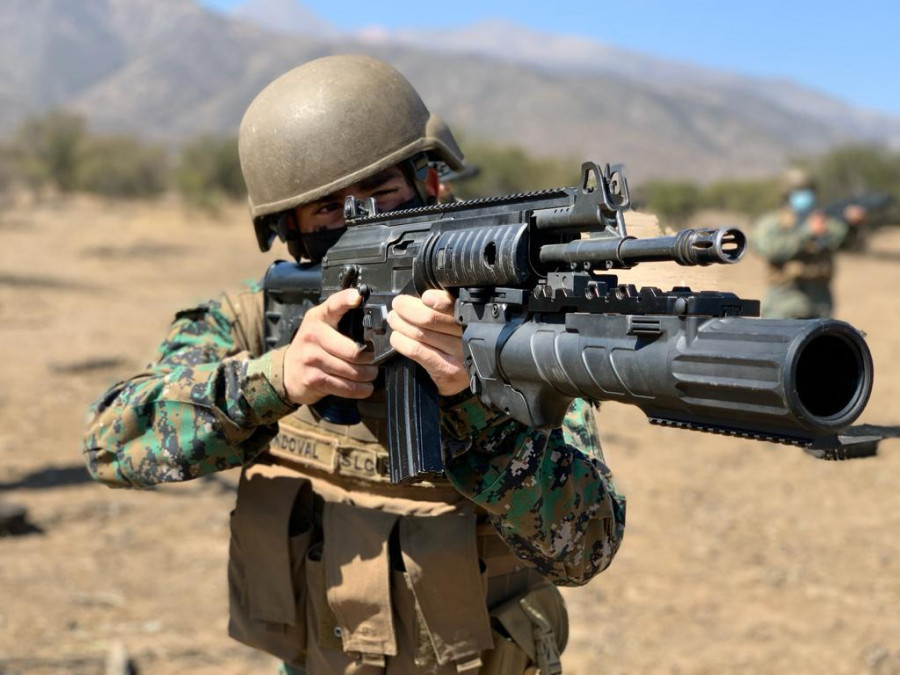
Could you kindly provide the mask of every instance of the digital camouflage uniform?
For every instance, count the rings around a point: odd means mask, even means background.
[[[834,310],[831,286],[835,265],[835,254],[847,235],[848,227],[843,221],[826,218],[826,231],[824,235],[814,235],[806,221],[799,223],[793,212],[787,208],[764,215],[756,224],[751,241],[755,249],[768,263],[769,289],[762,303],[763,318],[829,318]]]
[[[441,426],[447,454],[446,479],[419,486],[395,486],[385,481],[383,436],[361,434],[313,419],[309,410],[287,404],[282,373],[285,347],[262,354],[262,292],[255,286],[178,314],[154,362],[136,376],[115,385],[93,405],[83,448],[91,475],[110,486],[137,487],[190,479],[238,466],[243,467],[233,527],[230,569],[233,637],[282,657],[297,672],[387,672],[525,672],[529,666],[556,673],[553,661],[565,644],[565,612],[557,592],[546,580],[562,585],[583,584],[609,565],[619,546],[625,523],[625,505],[602,458],[592,407],[576,400],[561,429],[545,432],[529,428],[465,395],[443,399]],[[283,576],[288,590],[273,585]]]

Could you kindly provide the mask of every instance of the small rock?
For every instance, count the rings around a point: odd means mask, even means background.
[[[9,502],[0,501],[0,537],[21,535],[41,531],[27,522],[27,508],[22,505]]]

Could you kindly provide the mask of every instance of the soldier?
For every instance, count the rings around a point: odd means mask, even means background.
[[[799,169],[790,169],[783,177],[784,206],[779,210],[765,215],[757,223],[751,240],[756,250],[768,261],[769,290],[763,302],[763,316],[767,318],[829,318],[832,314],[834,305],[831,288],[835,265],[834,256],[848,235],[848,223],[856,223],[866,215],[857,207],[848,208],[844,214],[845,220],[830,218],[817,208],[816,185],[807,172]]]
[[[398,296],[389,317],[395,350],[421,364],[439,390],[446,469],[441,479],[401,486],[390,484],[386,474],[385,419],[373,385],[377,371],[357,344],[337,331],[339,317],[362,301],[355,289],[344,290],[308,311],[290,345],[266,352],[263,342],[263,295],[256,285],[179,313],[150,368],[115,386],[95,403],[83,446],[90,472],[97,480],[116,486],[145,486],[242,466],[229,557],[230,634],[240,641],[280,657],[288,673],[490,673],[559,672],[559,656],[567,637],[566,612],[555,584],[583,584],[610,564],[623,535],[625,506],[601,455],[592,408],[576,400],[562,428],[549,432],[532,429],[484,406],[469,391],[452,299],[446,292],[428,291],[422,297]],[[319,261],[342,232],[344,197],[374,198],[382,211],[433,203],[439,188],[435,162],[460,170],[463,157],[449,129],[429,111],[406,79],[389,65],[368,57],[342,55],[314,60],[274,80],[250,105],[240,126],[240,157],[258,242],[263,251],[280,235],[296,259]],[[358,400],[364,417],[358,425],[339,425],[325,421],[309,406],[329,394]]]
[[[828,318],[832,316],[834,304],[831,287],[835,266],[835,254],[842,247],[852,228],[860,227],[868,214],[862,206],[851,204],[842,210],[843,219],[833,218],[818,210],[816,184],[805,170],[794,168],[787,171],[782,178],[784,203],[781,209],[763,216],[756,225],[751,242],[755,248],[768,262],[769,289],[762,303],[763,318],[799,319]],[[877,455],[878,441],[854,444],[845,451],[846,457],[865,457]]]

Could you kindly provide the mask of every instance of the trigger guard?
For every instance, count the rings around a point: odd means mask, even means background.
[[[358,308],[362,313],[363,341],[367,347],[373,351],[373,365],[382,366],[396,355],[396,351],[390,344],[390,337],[392,330],[388,324],[387,317],[390,310],[391,297],[374,297],[368,292],[368,297],[364,297],[364,303]]]

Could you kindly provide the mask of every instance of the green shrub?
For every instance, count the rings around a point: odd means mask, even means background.
[[[167,188],[168,168],[166,154],[162,148],[143,144],[130,136],[98,136],[87,137],[79,154],[76,175],[76,185],[78,189],[114,197],[152,197],[160,194]]]
[[[781,201],[780,189],[777,178],[753,180],[724,180],[713,183],[702,190],[701,200],[704,207],[744,213],[754,217],[778,207]]]
[[[19,172],[29,185],[36,188],[49,184],[62,191],[68,191],[76,188],[78,157],[85,138],[85,123],[83,117],[61,110],[52,110],[43,115],[26,119],[20,126],[16,135],[17,153],[20,159]]]
[[[480,169],[478,175],[454,186],[455,193],[461,198],[473,198],[533,191],[546,188],[576,185],[579,179],[580,162],[534,157],[529,155],[521,148],[481,142],[476,142],[465,145],[466,160]]]
[[[703,206],[701,202],[701,190],[696,184],[685,181],[672,181],[652,180],[642,185],[640,192],[648,210],[658,216],[663,227],[671,229],[678,229],[684,226],[688,219]]]
[[[835,149],[816,161],[807,163],[815,178],[824,203],[869,192],[890,192],[900,199],[900,153],[887,150],[878,146],[860,145],[850,145]]]
[[[13,147],[5,143],[0,145],[0,192],[5,192],[13,182],[17,174],[18,161],[18,157]]]
[[[226,198],[235,199],[245,197],[246,190],[241,172],[236,138],[206,135],[196,139],[188,144],[182,149],[179,162],[175,171],[175,183],[178,189],[190,203],[206,208],[215,209]]]

